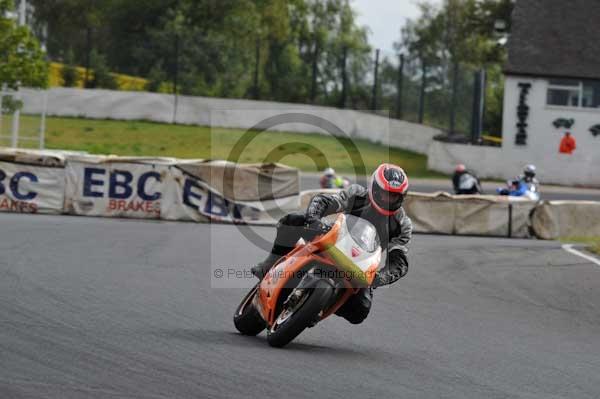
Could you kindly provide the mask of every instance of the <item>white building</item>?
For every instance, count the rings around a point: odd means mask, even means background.
[[[503,139],[502,148],[470,146],[435,142],[431,145],[429,164],[432,169],[450,173],[456,163],[464,163],[484,177],[506,179],[518,174],[525,163],[537,164],[541,182],[571,185],[600,186],[600,0],[517,0],[512,19],[512,29],[508,44],[508,61],[505,67],[506,82],[504,98]],[[561,139],[568,130],[577,141],[577,148],[572,155],[560,154],[558,150]]]

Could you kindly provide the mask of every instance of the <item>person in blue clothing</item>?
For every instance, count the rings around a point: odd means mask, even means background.
[[[527,194],[528,188],[527,184],[521,180],[511,180],[509,187],[505,188],[498,188],[497,190],[498,194],[502,195],[513,196],[523,196]]]
[[[523,174],[519,176],[514,180],[510,181],[507,188],[498,188],[496,193],[503,195],[521,197],[528,197],[535,200],[539,199],[539,182],[536,177],[536,167],[533,165],[527,165],[524,169]]]

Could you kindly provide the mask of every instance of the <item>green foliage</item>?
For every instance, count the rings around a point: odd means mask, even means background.
[[[46,87],[48,78],[48,66],[38,41],[30,31],[28,27],[22,26],[18,26],[15,20],[6,17],[8,11],[14,10],[13,4],[12,0],[0,0],[0,60],[0,83],[5,84],[10,88],[16,88],[19,84],[31,87]]]
[[[510,30],[510,15],[515,1],[509,0],[445,0],[441,6],[436,6],[423,0],[419,5],[421,12],[420,18],[408,22],[402,30],[401,40],[395,45],[398,51],[405,52],[408,56],[408,74],[417,77],[407,83],[408,89],[414,91],[419,82],[422,68],[426,65],[426,82],[428,89],[428,109],[434,108],[436,114],[431,116],[434,124],[447,125],[447,122],[437,119],[449,114],[454,80],[457,79],[456,107],[463,108],[463,112],[457,112],[459,131],[467,131],[469,123],[471,102],[472,72],[479,69],[485,69],[487,73],[486,109],[484,119],[484,129],[493,134],[499,134],[501,130],[502,118],[503,78],[501,67],[506,58],[506,49],[498,43],[499,36],[494,29],[495,22],[502,19]]]
[[[48,50],[51,58],[60,58],[65,48],[72,48],[76,65],[86,65],[93,49],[104,55],[106,63],[112,71],[146,77],[151,81],[147,88],[154,91],[177,84],[177,91],[183,94],[229,97],[242,97],[254,94],[255,71],[258,66],[259,92],[262,99],[296,102],[310,102],[314,84],[315,101],[322,103],[337,103],[341,89],[341,58],[345,47],[348,52],[349,83],[353,86],[363,85],[365,76],[370,65],[370,50],[365,29],[357,26],[354,13],[348,0],[181,0],[177,1],[147,0],[134,1],[126,0],[94,1],[80,0],[30,0],[35,7],[37,20],[48,27]]]
[[[65,60],[65,64],[61,72],[62,77],[63,81],[63,85],[66,87],[74,87],[79,79],[79,73],[74,64],[74,55],[72,49],[69,49],[66,55]]]
[[[162,84],[166,81],[166,75],[163,70],[161,63],[157,63],[150,70],[147,77],[148,79],[148,83],[146,86],[146,90],[153,92],[159,92]]]
[[[102,88],[114,90],[118,87],[117,83],[114,77],[111,73],[104,56],[94,49],[90,55],[90,66],[93,71],[93,77],[89,84],[89,88]]]
[[[2,108],[0,112],[6,114],[11,114],[20,109],[23,107],[23,101],[19,100],[16,100],[13,96],[7,95],[3,96],[2,97]]]

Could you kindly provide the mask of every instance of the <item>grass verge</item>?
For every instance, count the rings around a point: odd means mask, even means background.
[[[195,159],[228,159],[232,148],[247,131],[243,130],[167,124],[138,121],[95,120],[76,118],[63,118],[49,117],[46,122],[46,148],[85,151],[94,154],[106,154],[144,156],[159,156]],[[315,134],[303,134],[279,132],[264,132],[255,138],[239,157],[239,162],[248,163],[261,162],[270,157],[288,165],[296,167],[304,171],[318,171],[315,160],[322,166],[324,161],[340,172],[348,173],[353,171],[353,164],[344,147],[344,140],[338,140],[330,136]],[[391,149],[363,140],[352,140],[359,151],[368,172],[382,162],[387,161],[399,164],[413,177],[444,177],[444,175],[427,170],[427,156],[399,149]],[[24,136],[33,134],[39,128],[39,116],[21,116],[21,130]],[[2,131],[6,134],[10,129],[9,117],[2,120]],[[35,147],[37,143],[24,141],[18,144],[23,147]],[[8,145],[8,140],[1,140],[0,145]]]
[[[587,250],[591,252],[596,255],[600,255],[600,237],[564,237],[559,239],[563,243],[576,243],[585,245]]]

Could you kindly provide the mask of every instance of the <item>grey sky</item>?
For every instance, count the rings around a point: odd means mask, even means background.
[[[368,41],[375,47],[387,52],[393,52],[393,42],[398,40],[400,36],[400,30],[407,18],[414,18],[419,16],[419,10],[415,4],[417,0],[352,0],[353,8],[358,12],[358,24],[369,26],[371,33]],[[441,3],[441,0],[430,0],[431,3]]]

